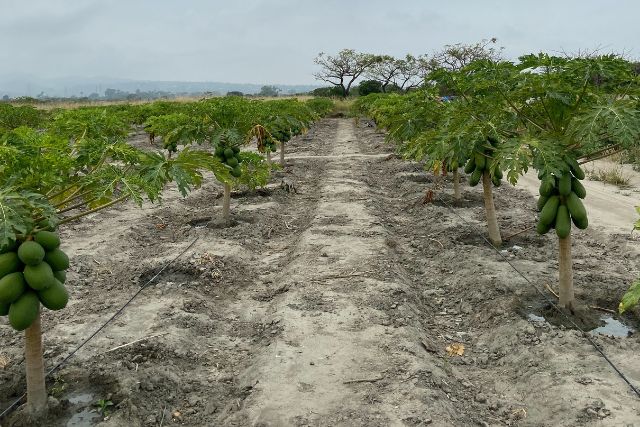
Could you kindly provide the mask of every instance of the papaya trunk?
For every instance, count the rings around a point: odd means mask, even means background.
[[[271,152],[269,149],[266,154],[267,162],[267,163],[270,167],[272,162],[271,157]]]
[[[567,238],[559,238],[559,300],[560,306],[568,309],[573,310],[575,302],[574,294],[572,261],[571,234]]]
[[[461,198],[460,183],[459,170],[457,169],[453,171],[453,175],[454,195],[454,200],[458,202]]]
[[[488,227],[489,239],[495,246],[501,245],[502,241],[500,231],[498,224],[492,191],[492,182],[489,171],[484,171],[482,176],[483,188],[483,194]]]
[[[230,218],[230,198],[231,188],[230,184],[226,183],[224,185],[223,207],[223,219],[227,220],[228,219]]]
[[[44,371],[41,325],[40,314],[28,329],[25,330],[25,356],[26,370],[27,392],[27,406],[29,413],[34,414],[40,413],[46,408],[47,400]]]
[[[285,158],[285,145],[283,141],[280,145],[280,163],[283,167],[284,166]]]

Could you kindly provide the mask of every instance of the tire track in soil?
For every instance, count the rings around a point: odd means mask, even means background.
[[[222,424],[272,426],[295,425],[347,425],[352,426],[425,425],[437,419],[437,425],[456,425],[457,410],[441,389],[428,390],[433,383],[443,381],[449,374],[433,362],[434,357],[421,348],[417,331],[387,313],[395,308],[393,300],[403,300],[405,279],[388,247],[389,236],[379,219],[367,205],[382,202],[381,198],[373,199],[365,178],[379,155],[362,155],[352,120],[327,120],[337,128],[334,138],[310,142],[326,149],[324,175],[316,178],[322,182],[318,204],[308,227],[287,255],[288,261],[277,274],[264,279],[279,285],[280,292],[265,310],[265,314],[276,319],[281,330],[274,341],[252,360],[251,365],[241,376],[241,383],[254,384],[252,393],[244,401],[242,409],[222,420]],[[406,313],[405,317],[411,318],[417,314]]]

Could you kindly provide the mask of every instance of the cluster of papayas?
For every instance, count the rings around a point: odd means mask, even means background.
[[[464,169],[465,173],[470,174],[469,179],[469,185],[474,187],[481,181],[484,171],[492,171],[494,161],[492,154],[494,147],[497,144],[497,140],[493,138],[488,138],[489,146],[483,145],[473,152]],[[502,170],[497,166],[491,178],[494,186],[499,187],[503,176]]]
[[[219,145],[215,151],[215,155],[217,159],[231,168],[230,174],[234,177],[238,178],[242,175],[242,171],[240,165],[242,159],[240,156],[240,148],[237,146],[227,146]]]
[[[277,142],[272,136],[268,135],[264,138],[262,146],[263,147],[259,147],[261,152],[276,152],[277,150]]]
[[[8,315],[10,324],[14,329],[21,331],[29,327],[38,316],[40,309],[40,304],[51,310],[59,310],[66,307],[69,296],[64,284],[66,280],[66,271],[69,266],[69,258],[60,248],[60,238],[56,233],[47,231],[40,231],[26,240],[17,242],[0,253],[0,316]]]
[[[537,229],[538,234],[545,234],[553,227],[559,238],[565,238],[569,236],[571,231],[571,222],[580,229],[586,229],[588,225],[588,219],[586,210],[581,200],[586,197],[586,190],[580,181],[586,177],[576,160],[570,159],[562,173],[545,175],[540,172],[541,184],[539,190],[538,209],[540,213]]]

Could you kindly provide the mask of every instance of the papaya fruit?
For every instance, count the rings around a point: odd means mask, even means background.
[[[543,235],[549,232],[551,228],[551,226],[550,224],[546,224],[540,221],[539,221],[536,227],[536,230],[538,234]]]
[[[44,259],[45,262],[55,271],[67,270],[69,267],[69,257],[59,248],[52,251],[46,252]]]
[[[571,232],[571,221],[569,211],[566,205],[561,205],[558,207],[555,226],[556,233],[559,238],[565,238],[569,236]]]
[[[240,153],[240,148],[238,146],[234,146],[233,148],[232,146],[232,149],[234,153],[235,155],[236,153],[236,155]]]
[[[500,187],[501,183],[501,179],[496,175],[492,176],[492,182],[495,187]]]
[[[9,315],[9,322],[12,327],[17,330],[20,331],[27,329],[39,315],[40,306],[40,302],[36,293],[31,291],[27,291],[16,301],[11,304],[8,315]]]
[[[539,219],[541,223],[548,224],[552,224],[557,215],[558,210],[560,205],[560,200],[559,196],[554,195],[549,198],[543,207],[541,211]]]
[[[481,169],[475,169],[473,173],[470,175],[469,180],[469,185],[473,187],[474,187],[479,183],[481,178],[482,178],[483,172]]]
[[[469,174],[473,172],[476,168],[475,160],[474,157],[471,157],[466,164],[464,168],[464,172],[467,174]]]
[[[233,158],[235,153],[233,151],[231,148],[228,148],[224,150],[224,157],[227,159]]]
[[[59,281],[55,280],[53,284],[48,289],[38,292],[38,297],[43,306],[51,310],[59,310],[65,308],[68,302],[69,298],[68,292],[63,284]]]
[[[241,167],[237,166],[233,168],[230,173],[233,177],[238,178],[242,175]]]
[[[571,184],[572,190],[580,199],[584,199],[586,196],[586,190],[582,183],[576,178],[574,176],[571,180]]]
[[[537,176],[539,180],[543,180],[545,174],[544,170],[538,170]]]
[[[495,147],[499,143],[498,139],[492,136],[488,136],[487,139],[490,144]]]
[[[553,178],[545,178],[541,183],[539,190],[539,194],[542,196],[547,196],[547,197],[551,196],[555,187],[555,183]]]
[[[233,168],[237,166],[238,165],[238,161],[235,157],[231,157],[233,158],[227,159],[226,163]]]
[[[24,264],[29,265],[36,265],[42,262],[45,256],[45,251],[43,247],[38,243],[34,241],[24,241],[20,246],[17,253],[19,258]]]
[[[17,300],[27,289],[27,287],[22,272],[16,272],[7,275],[0,280],[0,303],[6,304],[10,304]]]
[[[580,180],[586,179],[585,178],[585,174],[584,172],[578,163],[575,159],[569,159],[568,163],[571,171],[576,178]]]
[[[566,199],[566,204],[569,211],[572,217],[577,221],[576,225],[585,223],[587,217],[587,213],[585,208],[582,202],[578,196],[572,191]]]
[[[538,212],[542,211],[543,208],[549,198],[549,196],[540,196],[537,202],[537,208]]]
[[[559,178],[558,183],[558,190],[561,196],[568,196],[571,192],[571,179],[572,177],[570,173],[566,172]]]
[[[219,157],[220,158],[224,158],[224,148],[220,146],[217,146],[214,152],[215,156]]]
[[[487,165],[487,160],[485,156],[483,154],[479,153],[475,153],[474,157],[475,157],[476,170],[481,170],[481,171],[485,169]]]
[[[27,283],[33,290],[40,291],[50,287],[53,283],[56,280],[52,269],[48,263],[44,262],[34,266],[27,265],[23,271],[24,278]]]
[[[583,218],[579,219],[575,217],[573,217],[571,218],[573,223],[577,226],[576,227],[582,230],[586,229],[588,226],[588,217],[586,216]]]
[[[495,171],[495,177],[496,175],[499,180],[502,180],[503,176],[504,176],[503,171],[499,168],[498,167]]]
[[[67,276],[66,271],[62,270],[63,271],[54,271],[53,274],[56,279],[63,283],[67,282],[66,281]]]
[[[56,233],[47,231],[41,231],[36,233],[34,237],[34,241],[41,245],[45,251],[50,251],[55,249],[60,246],[60,238]]]
[[[4,254],[10,252],[16,252],[19,245],[20,244],[16,241],[8,241],[10,242],[4,245],[0,245],[0,254]]]
[[[8,252],[0,255],[0,279],[8,274],[18,271],[20,267],[20,261],[17,254],[14,252]]]
[[[0,316],[6,316],[9,312],[10,304],[4,304],[0,303]]]

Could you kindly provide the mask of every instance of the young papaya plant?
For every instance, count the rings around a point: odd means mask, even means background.
[[[619,304],[618,311],[621,314],[630,309],[637,306],[640,301],[640,278],[638,278],[631,286],[627,292],[623,296]],[[633,230],[636,231],[640,231],[640,218],[635,222]],[[635,209],[640,216],[640,205]]]
[[[62,243],[57,233],[60,225],[97,212],[129,199],[139,204],[145,199],[157,201],[167,183],[175,181],[183,195],[202,182],[201,170],[209,167],[212,157],[210,153],[185,150],[173,159],[157,154],[145,153],[135,149],[116,137],[91,138],[87,136],[96,125],[89,117],[83,117],[87,122],[85,129],[74,125],[72,131],[63,132],[58,128],[47,133],[22,127],[0,135],[0,162],[7,167],[0,168],[0,179],[5,185],[0,192],[0,315],[8,315],[10,326],[19,331],[25,331],[25,353],[27,388],[27,409],[30,414],[37,415],[46,410],[47,396],[45,387],[40,316],[42,307],[52,310],[60,310],[66,307],[69,296],[64,284],[70,260],[60,247]]]

